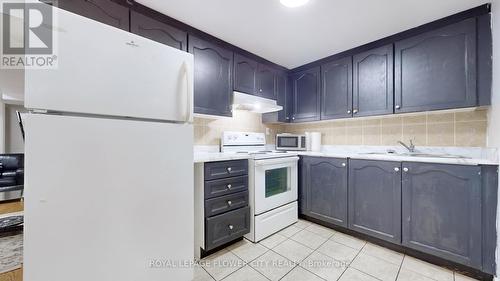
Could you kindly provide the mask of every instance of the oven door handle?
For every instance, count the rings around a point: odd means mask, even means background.
[[[269,159],[259,160],[255,161],[255,166],[262,166],[269,165],[280,164],[293,163],[298,161],[299,159],[299,157],[295,156],[294,157],[278,158],[273,159]]]

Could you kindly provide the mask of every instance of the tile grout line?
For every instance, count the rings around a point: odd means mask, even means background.
[[[407,255],[403,255],[403,258],[399,267],[398,272],[396,276],[396,281],[398,280],[400,272],[401,272],[402,267],[404,260],[406,256]]]
[[[323,280],[327,280],[312,272],[308,270],[309,269],[303,267],[299,265],[295,266],[297,267],[301,267],[301,268]],[[309,257],[316,252],[322,254],[321,252],[317,251],[317,249],[315,250],[313,250],[313,252],[304,258],[302,261],[306,260]],[[333,233],[328,239],[321,244],[319,245],[318,249],[323,245],[327,242],[328,242],[330,238],[334,236],[335,233]],[[329,255],[324,255],[327,256],[330,258],[332,258],[328,256]],[[314,234],[316,233],[310,232]],[[316,234],[316,235],[320,236],[317,234]],[[306,230],[305,228],[304,230]],[[288,273],[287,274],[288,276]]]

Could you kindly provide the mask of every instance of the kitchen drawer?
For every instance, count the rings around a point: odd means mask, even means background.
[[[229,161],[211,162],[205,163],[204,170],[205,180],[211,180],[230,177],[236,176],[247,175],[248,173],[248,160],[235,160]]]
[[[209,217],[223,213],[229,211],[248,206],[248,191],[240,192],[219,197],[206,200],[205,205],[205,217]]]
[[[248,233],[249,233],[250,223],[250,207],[245,207],[206,219],[205,251],[208,251],[241,237]]]
[[[205,181],[205,199],[207,199],[225,195],[248,190],[248,176],[241,176],[237,177],[224,179],[209,181]]]

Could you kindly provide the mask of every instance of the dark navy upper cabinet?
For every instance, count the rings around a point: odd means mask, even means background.
[[[276,88],[275,83],[276,71],[272,68],[264,64],[259,64],[257,75],[257,95],[266,98],[276,100]]]
[[[403,191],[402,195],[403,205],[402,213],[403,219],[403,245],[408,247],[481,270],[482,258],[481,230],[482,226],[481,217],[481,179],[479,166],[469,166],[421,163],[403,163]]]
[[[321,77],[320,66],[307,70],[295,73],[291,75],[292,87],[292,122],[311,121],[316,121],[320,119],[320,103]]]
[[[341,226],[347,227],[347,178],[348,174],[347,163],[347,159],[316,157],[304,157],[302,163],[301,171],[302,175],[301,194],[301,212],[306,215],[323,221]]]
[[[252,95],[256,93],[256,78],[258,66],[257,62],[253,60],[243,56],[239,54],[234,54],[234,90],[248,94],[252,94]]]
[[[338,60],[325,64],[321,66],[322,83],[321,108],[321,120],[352,117],[352,57],[348,57],[343,59]]]
[[[461,22],[416,36],[402,41],[396,42],[395,47],[395,109],[396,113],[477,106],[476,75],[477,68],[476,55],[476,20],[472,18]]]
[[[391,44],[358,54],[353,57],[353,117],[389,114],[393,113],[394,94],[393,79],[393,45]]]
[[[278,122],[289,122],[290,118],[290,114],[289,97],[288,93],[290,92],[289,81],[287,73],[281,72],[276,75],[276,86],[277,104],[283,107],[283,110],[278,112]]]
[[[276,87],[276,98],[277,104],[284,108],[278,112],[266,113],[262,115],[262,121],[265,123],[285,123],[290,121],[291,110],[290,101],[291,100],[290,95],[290,81],[286,72],[282,71],[277,71],[275,83]]]
[[[187,52],[187,33],[164,23],[134,11],[131,11],[130,18],[130,31],[134,33],[164,44]]]
[[[276,71],[271,67],[265,64],[256,62],[256,61],[239,54],[235,54],[234,59],[234,90],[248,94],[257,95],[266,98],[276,100]]]
[[[128,31],[129,31],[129,8],[128,8],[110,0],[59,0],[57,6],[60,8],[74,13],[97,21],[109,25]]]
[[[401,162],[364,160],[349,160],[349,210],[348,212],[349,228],[368,235],[391,242],[401,244]]]
[[[232,116],[232,100],[233,86],[232,82],[233,58],[233,53],[219,46],[190,35],[189,38],[189,52],[194,55],[194,113],[224,116]]]

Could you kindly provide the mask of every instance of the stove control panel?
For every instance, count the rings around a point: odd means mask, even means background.
[[[247,132],[231,132],[227,131],[223,133],[221,139],[221,146],[234,146],[236,145],[241,146],[264,145],[266,140],[264,133]]]

